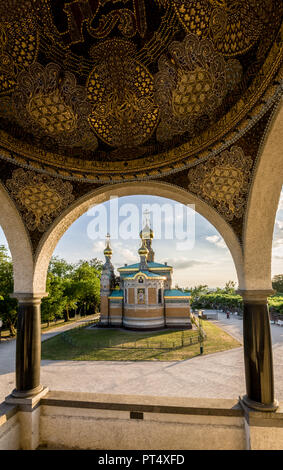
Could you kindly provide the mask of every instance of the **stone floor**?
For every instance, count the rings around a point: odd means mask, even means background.
[[[245,392],[243,348],[239,348],[206,356],[201,356],[178,362],[144,362],[101,361],[93,362],[79,361],[42,361],[41,374],[41,383],[51,390],[79,391],[96,393],[129,394],[192,397],[215,398],[227,398],[236,399]],[[15,386],[14,380],[15,346],[15,341],[0,343],[0,403],[10,393]],[[283,327],[271,325],[273,348],[276,398],[283,402]],[[242,342],[242,320],[232,316],[227,320],[224,314],[219,314],[219,321],[211,320],[237,339]],[[43,340],[61,332],[68,327],[63,327],[42,335]]]

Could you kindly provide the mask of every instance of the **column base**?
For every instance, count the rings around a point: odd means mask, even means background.
[[[269,404],[265,404],[258,402],[257,402],[251,399],[246,395],[242,396],[244,397],[240,397],[240,403],[243,402],[243,404],[249,408],[259,411],[266,412],[275,412],[278,408],[280,403],[276,400],[272,401],[274,402]]]
[[[11,394],[13,396],[11,397],[20,398],[27,398],[32,397],[38,394],[42,391],[44,387],[41,385],[40,385],[35,388],[30,390],[24,391],[19,391],[16,389],[13,390]]]

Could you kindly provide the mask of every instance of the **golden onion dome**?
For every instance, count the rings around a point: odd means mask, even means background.
[[[110,236],[108,233],[106,237],[107,241],[106,242],[106,246],[104,250],[104,255],[107,256],[112,256],[112,250],[110,246]]]
[[[154,234],[153,230],[149,227],[148,223],[147,223],[144,228],[140,231],[140,238],[143,239],[152,239],[154,238]]]
[[[111,256],[112,254],[112,249],[110,247],[106,247],[104,251],[104,255],[107,256]]]
[[[138,253],[140,256],[144,256],[148,255],[149,252],[147,248],[144,243],[144,239],[142,243],[142,244],[138,251]]]

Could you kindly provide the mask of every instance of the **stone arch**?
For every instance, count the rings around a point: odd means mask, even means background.
[[[276,213],[283,181],[283,106],[282,100],[273,116],[264,144],[262,152],[257,165],[254,178],[249,197],[245,221],[243,242],[244,248],[244,260],[245,284],[242,288],[248,290],[268,290],[272,288],[271,283],[271,266],[273,233]]]
[[[231,253],[237,271],[239,286],[241,287],[243,283],[243,269],[242,248],[234,232],[227,222],[211,207],[191,193],[168,183],[158,182],[153,182],[125,183],[103,186],[80,198],[57,218],[42,239],[37,251],[35,260],[34,291],[42,292],[45,288],[47,270],[50,259],[55,248],[58,242],[66,230],[82,215],[92,206],[106,201],[112,196],[116,196],[120,197],[140,194],[164,197],[171,199],[184,204],[194,204],[196,211],[207,219],[218,231],[225,241]]]
[[[14,292],[20,293],[24,292],[30,294],[33,290],[33,256],[32,249],[29,237],[23,222],[19,213],[8,193],[2,184],[0,184],[0,205],[1,209],[0,214],[0,224],[5,234],[12,257],[14,276]]]

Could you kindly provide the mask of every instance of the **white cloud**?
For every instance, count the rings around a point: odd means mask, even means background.
[[[227,248],[227,247],[222,237],[217,235],[212,235],[214,236],[207,236],[206,239],[209,243],[211,243],[220,248]]]
[[[103,241],[98,241],[93,244],[92,248],[94,252],[101,252],[103,255],[103,252],[105,248],[105,242]]]
[[[168,259],[164,261],[167,261],[168,265],[173,267],[174,268],[179,270],[182,269],[190,268],[196,266],[202,266],[214,264],[214,263],[204,260],[188,259],[185,258],[181,259]]]

